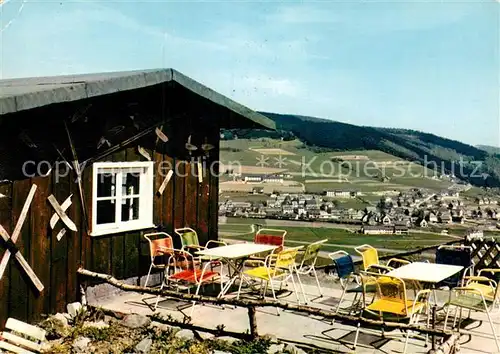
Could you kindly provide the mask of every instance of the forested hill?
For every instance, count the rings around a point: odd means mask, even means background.
[[[359,126],[318,118],[295,115],[260,112],[275,121],[278,132],[255,131],[250,133],[252,136],[281,135],[285,138],[293,135],[312,147],[319,148],[325,148],[342,151],[371,149],[383,151],[398,157],[415,162],[437,165],[440,171],[442,166],[445,172],[454,174],[458,177],[478,186],[500,187],[500,155],[491,154],[483,150],[467,144],[430,134],[412,130],[400,129],[379,128],[366,126]]]

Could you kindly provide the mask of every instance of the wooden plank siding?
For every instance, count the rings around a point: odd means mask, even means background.
[[[0,197],[0,223],[11,235],[31,186],[34,182],[38,187],[16,245],[46,288],[39,294],[12,256],[0,285],[0,329],[4,326],[6,319],[12,317],[24,321],[32,321],[41,319],[42,314],[64,311],[67,303],[80,300],[79,281],[76,271],[80,265],[97,272],[109,273],[122,279],[146,275],[149,265],[149,247],[143,235],[154,230],[141,230],[109,235],[92,237],[88,234],[75,172],[71,171],[67,176],[58,178],[54,175],[31,178],[0,184],[0,191],[5,197]],[[207,240],[217,238],[217,211],[218,177],[210,175],[209,164],[204,164],[205,172],[202,184],[198,182],[196,161],[188,162],[171,157],[159,149],[149,147],[148,151],[155,163],[153,209],[155,225],[172,235],[175,240],[174,227],[188,226],[197,230],[203,245]],[[77,233],[66,229],[66,233],[59,242],[56,236],[64,225],[60,219],[52,231],[48,222],[55,211],[46,198],[52,194],[60,204],[72,193],[72,203],[66,212],[78,229]],[[92,213],[92,167],[87,165],[82,174],[83,191],[90,229]],[[111,161],[146,161],[137,151],[137,145],[115,153],[104,160]],[[156,193],[166,174],[172,167],[175,172],[161,196]],[[212,154],[210,160],[218,158],[218,148]],[[0,257],[6,248],[0,242]]]

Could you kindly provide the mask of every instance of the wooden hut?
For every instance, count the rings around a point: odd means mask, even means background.
[[[274,123],[267,118],[227,98],[172,69],[4,80],[0,81],[0,272],[0,329],[8,316],[27,321],[39,319],[42,314],[63,311],[67,303],[79,300],[79,285],[76,271],[80,265],[94,271],[108,273],[122,279],[138,277],[147,273],[149,262],[149,250],[142,235],[153,230],[164,230],[170,233],[177,227],[189,226],[197,230],[202,243],[217,237],[219,130],[223,128],[257,128],[274,129]]]

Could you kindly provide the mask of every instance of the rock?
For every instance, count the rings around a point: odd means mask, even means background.
[[[63,314],[58,313],[58,314],[49,317],[43,321],[38,325],[46,331],[46,335],[49,340],[65,337],[70,333],[70,327],[66,318]]]
[[[83,307],[82,307],[81,303],[77,302],[75,302],[67,305],[67,311],[69,315],[73,318],[77,315],[78,311],[79,313]]]
[[[144,338],[137,344],[135,348],[138,353],[147,353],[149,352],[152,345],[152,339],[150,338]]]
[[[296,347],[295,345],[291,344],[287,344],[283,350],[291,354],[306,354],[306,352],[305,351],[301,349]]]
[[[175,337],[185,339],[187,340],[194,339],[194,334],[191,330],[181,329],[180,331],[176,332]]]
[[[50,317],[53,318],[55,320],[59,321],[60,323],[63,327],[67,327],[69,326],[68,322],[68,318],[64,315],[66,314],[58,313]]]
[[[91,327],[101,329],[107,328],[110,326],[102,320],[97,322],[92,322],[86,321],[84,322],[83,327],[86,328]]]
[[[91,341],[89,338],[85,337],[77,337],[79,338],[75,339],[72,346],[75,352],[76,351],[78,353],[83,353],[88,351],[86,350],[88,346]]]
[[[216,354],[231,354],[231,352],[222,351],[218,350],[215,350],[211,353]]]
[[[152,320],[145,316],[137,314],[129,314],[124,317],[122,321],[122,324],[127,327],[132,328],[137,328],[146,327],[150,325]]]
[[[200,336],[202,340],[209,340],[214,338],[215,336],[213,334],[204,332],[199,332],[199,336]]]
[[[238,341],[238,339],[232,337],[226,336],[221,336],[223,337],[218,337],[215,339],[226,342],[230,344],[232,344]]]
[[[274,354],[283,352],[284,348],[285,348],[284,344],[272,344],[269,348],[267,352],[269,354]]]

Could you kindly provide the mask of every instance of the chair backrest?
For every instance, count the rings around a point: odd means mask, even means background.
[[[325,239],[323,240],[317,241],[308,245],[305,250],[302,256],[300,267],[307,266],[309,266],[314,267],[316,262],[322,245],[328,241],[329,240]]]
[[[295,264],[296,258],[298,254],[298,252],[303,246],[298,247],[290,248],[277,253],[272,254],[268,257],[271,259],[271,265],[274,265],[275,268],[289,268]]]
[[[144,235],[144,238],[146,238],[149,244],[150,252],[150,256],[152,260],[157,256],[165,253],[166,250],[170,250],[174,249],[172,237],[168,234],[164,232],[158,232],[156,233],[149,233]]]
[[[347,277],[355,272],[355,268],[353,260],[351,256],[347,252],[343,251],[338,251],[329,254],[329,257],[332,259],[335,270],[339,278],[342,279]]]
[[[174,230],[177,235],[179,235],[183,247],[190,246],[199,246],[199,240],[196,231],[191,228],[187,227],[183,228],[179,228]]]
[[[452,286],[457,286],[462,278],[464,273],[473,263],[472,262],[471,253],[472,249],[468,246],[440,246],[436,251],[436,257],[435,262],[438,264],[442,264],[462,266],[465,268],[462,271],[456,274],[444,281],[445,284]]]
[[[405,284],[403,280],[399,278],[385,275],[381,275],[376,278],[376,295],[375,299],[385,300],[397,304],[403,304],[403,306],[395,306],[394,308],[397,312],[402,311],[402,314],[406,316],[408,315],[407,306],[406,288]]]
[[[261,229],[257,231],[257,232],[254,238],[254,243],[259,244],[264,244],[268,245],[279,246],[274,252],[277,253],[283,250],[285,238],[287,232],[286,230],[272,229]]]
[[[4,331],[0,335],[4,339],[0,341],[0,349],[4,349],[8,352],[20,353],[24,353],[32,351],[37,352],[41,352],[42,348],[42,342],[44,342],[46,338],[46,331],[38,327],[20,321],[10,317],[5,324],[5,329],[11,332]],[[24,338],[19,336],[18,334],[24,335]]]
[[[355,251],[361,255],[363,262],[363,268],[364,270],[368,270],[372,265],[379,265],[378,251],[373,247],[369,245],[365,244],[357,247],[356,246]]]

